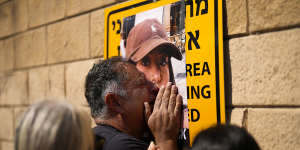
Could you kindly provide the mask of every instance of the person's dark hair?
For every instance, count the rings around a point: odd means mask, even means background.
[[[199,133],[196,137],[194,141],[192,146],[192,150],[260,150],[259,146],[253,137],[243,128],[233,125],[218,125],[213,127],[212,127],[205,130]]]
[[[127,80],[127,74],[125,65],[130,63],[124,59],[120,57],[112,57],[112,58],[105,60],[101,60],[92,67],[88,73],[86,77],[85,86],[85,96],[89,105],[91,109],[91,114],[93,118],[97,118],[98,117],[103,118],[107,118],[114,114],[109,113],[106,105],[105,102],[104,98],[107,93],[113,93],[124,97],[128,96],[126,91],[123,87],[123,83]]]

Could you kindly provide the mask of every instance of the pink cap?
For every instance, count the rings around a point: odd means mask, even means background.
[[[167,48],[165,49],[167,54],[172,56],[179,60],[183,59],[182,58],[182,55],[180,51],[173,43],[169,42],[166,32],[165,27],[155,19],[147,19],[132,28],[128,36],[127,40],[126,53],[126,57],[128,60],[130,59],[135,62],[139,61],[149,53],[156,48],[160,46],[164,46]]]

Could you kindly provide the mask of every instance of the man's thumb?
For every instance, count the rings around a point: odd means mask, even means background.
[[[148,150],[156,150],[156,146],[155,145],[152,140],[148,148]]]

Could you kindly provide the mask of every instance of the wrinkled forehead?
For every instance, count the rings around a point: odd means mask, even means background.
[[[146,80],[145,75],[137,69],[135,65],[130,63],[120,63],[118,67],[116,68],[120,69],[117,71],[121,74],[123,74],[123,77],[122,77],[125,83],[132,83],[140,81]]]
[[[147,84],[147,80],[144,74],[145,73],[140,72],[136,67],[134,64],[130,64],[126,66],[127,81],[125,81],[125,85],[126,84],[129,86],[140,86],[145,85]]]

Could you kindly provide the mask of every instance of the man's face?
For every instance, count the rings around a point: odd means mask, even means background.
[[[127,66],[128,76],[128,80],[125,84],[125,88],[127,92],[128,98],[126,98],[124,106],[125,111],[128,116],[126,117],[128,120],[128,125],[130,125],[136,129],[139,131],[137,132],[142,132],[145,130],[146,124],[144,114],[144,102],[148,102],[153,105],[158,91],[158,88],[153,85],[155,84],[153,84],[146,79],[144,74],[137,70],[135,66],[131,64]]]
[[[165,47],[159,47],[157,48],[148,54],[143,58],[139,61],[137,62],[136,66],[138,70],[144,73],[147,79],[148,80],[153,83],[157,86],[160,87],[167,84],[167,81],[168,83],[170,79],[169,72],[169,58],[167,54],[162,52]]]

